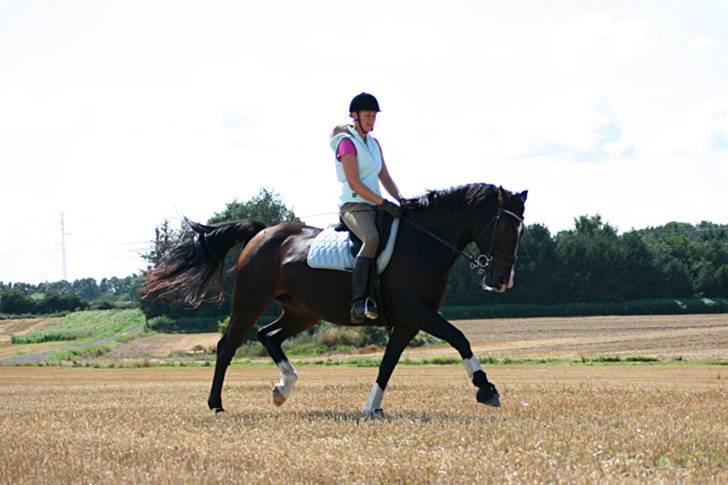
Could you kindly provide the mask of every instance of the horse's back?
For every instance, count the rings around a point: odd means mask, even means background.
[[[269,226],[261,231],[243,248],[238,261],[238,265],[248,265],[259,259],[268,259],[272,257],[279,260],[281,264],[288,263],[301,259],[305,262],[311,242],[322,229],[295,222],[284,222]]]

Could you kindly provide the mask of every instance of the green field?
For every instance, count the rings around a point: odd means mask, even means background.
[[[11,342],[15,344],[27,344],[58,341],[66,341],[82,339],[97,339],[122,334],[144,323],[144,316],[140,310],[132,309],[128,310],[103,310],[75,312],[67,315],[47,325],[23,335],[13,336]]]

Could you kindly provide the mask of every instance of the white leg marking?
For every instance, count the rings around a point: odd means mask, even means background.
[[[472,380],[474,373],[482,369],[478,360],[474,354],[472,357],[463,361],[467,371],[469,378]]]
[[[298,377],[295,369],[288,360],[283,360],[277,364],[280,370],[280,374],[281,378],[279,383],[274,388],[274,392],[277,391],[282,396],[284,400],[288,398]]]
[[[374,383],[369,395],[368,399],[365,405],[364,412],[367,414],[371,414],[377,409],[381,408],[381,403],[383,395],[383,390],[379,387],[378,383]]]
[[[513,287],[514,286],[515,266],[515,264],[512,268],[510,275],[509,280],[507,287],[509,289]]]

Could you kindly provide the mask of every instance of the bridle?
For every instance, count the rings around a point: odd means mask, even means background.
[[[518,245],[523,224],[523,218],[511,211],[499,207],[495,215],[488,224],[480,232],[475,239],[476,243],[486,230],[492,225],[494,226],[491,235],[489,247],[487,253],[478,255],[470,264],[470,268],[482,273],[490,267],[494,265],[494,257],[497,256],[507,261],[508,263],[500,266],[510,266],[516,263]],[[495,250],[495,239],[497,226],[500,221],[503,214],[509,215],[518,221],[519,225],[516,243],[512,254],[501,252]]]
[[[486,254],[480,254],[475,257],[459,249],[449,242],[443,239],[425,228],[405,217],[400,218],[447,247],[453,252],[458,254],[464,257],[470,261],[469,268],[482,274],[494,265],[494,257],[499,257],[509,261],[505,266],[515,264],[518,245],[518,238],[515,244],[513,254],[504,253],[499,251],[495,251],[495,242],[496,228],[504,213],[505,214],[514,218],[519,222],[518,236],[519,238],[523,224],[523,218],[511,211],[499,207],[495,215],[491,220],[479,233],[475,239],[476,242],[491,226],[494,226],[492,233],[488,250]]]

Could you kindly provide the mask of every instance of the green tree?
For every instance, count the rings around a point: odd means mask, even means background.
[[[82,278],[84,279],[75,280],[72,284],[72,291],[81,298],[88,301],[92,301],[98,299],[100,295],[99,286],[94,278]]]
[[[581,216],[575,220],[575,231],[561,231],[556,237],[557,251],[563,267],[563,271],[566,276],[561,282],[565,291],[563,298],[566,302],[615,301],[621,300],[618,267],[620,260],[618,235],[615,228],[603,222],[600,215],[594,216]]]
[[[208,224],[212,224],[243,219],[255,219],[270,225],[276,224],[287,221],[294,222],[302,222],[295,214],[295,213],[284,204],[280,195],[270,189],[263,187],[249,201],[239,202],[237,199],[232,202],[228,203],[223,211],[216,213],[208,220]]]
[[[35,311],[36,307],[34,300],[24,294],[21,290],[13,288],[6,289],[0,294],[0,312],[10,314],[21,314],[32,313]]]
[[[562,291],[562,268],[557,252],[557,245],[548,228],[540,223],[527,226],[523,233],[519,245],[518,258],[516,266],[515,284],[514,288],[504,295],[507,302],[550,304],[560,301],[560,295]]]
[[[175,229],[171,227],[169,220],[165,219],[162,223],[155,228],[155,235],[152,246],[148,252],[142,254],[141,257],[149,262],[148,270],[157,265],[168,251],[178,244],[184,232],[184,228]]]
[[[89,308],[89,304],[78,296],[74,294],[66,294],[55,292],[50,292],[41,300],[37,304],[36,312],[41,313],[50,313],[81,310]]]

